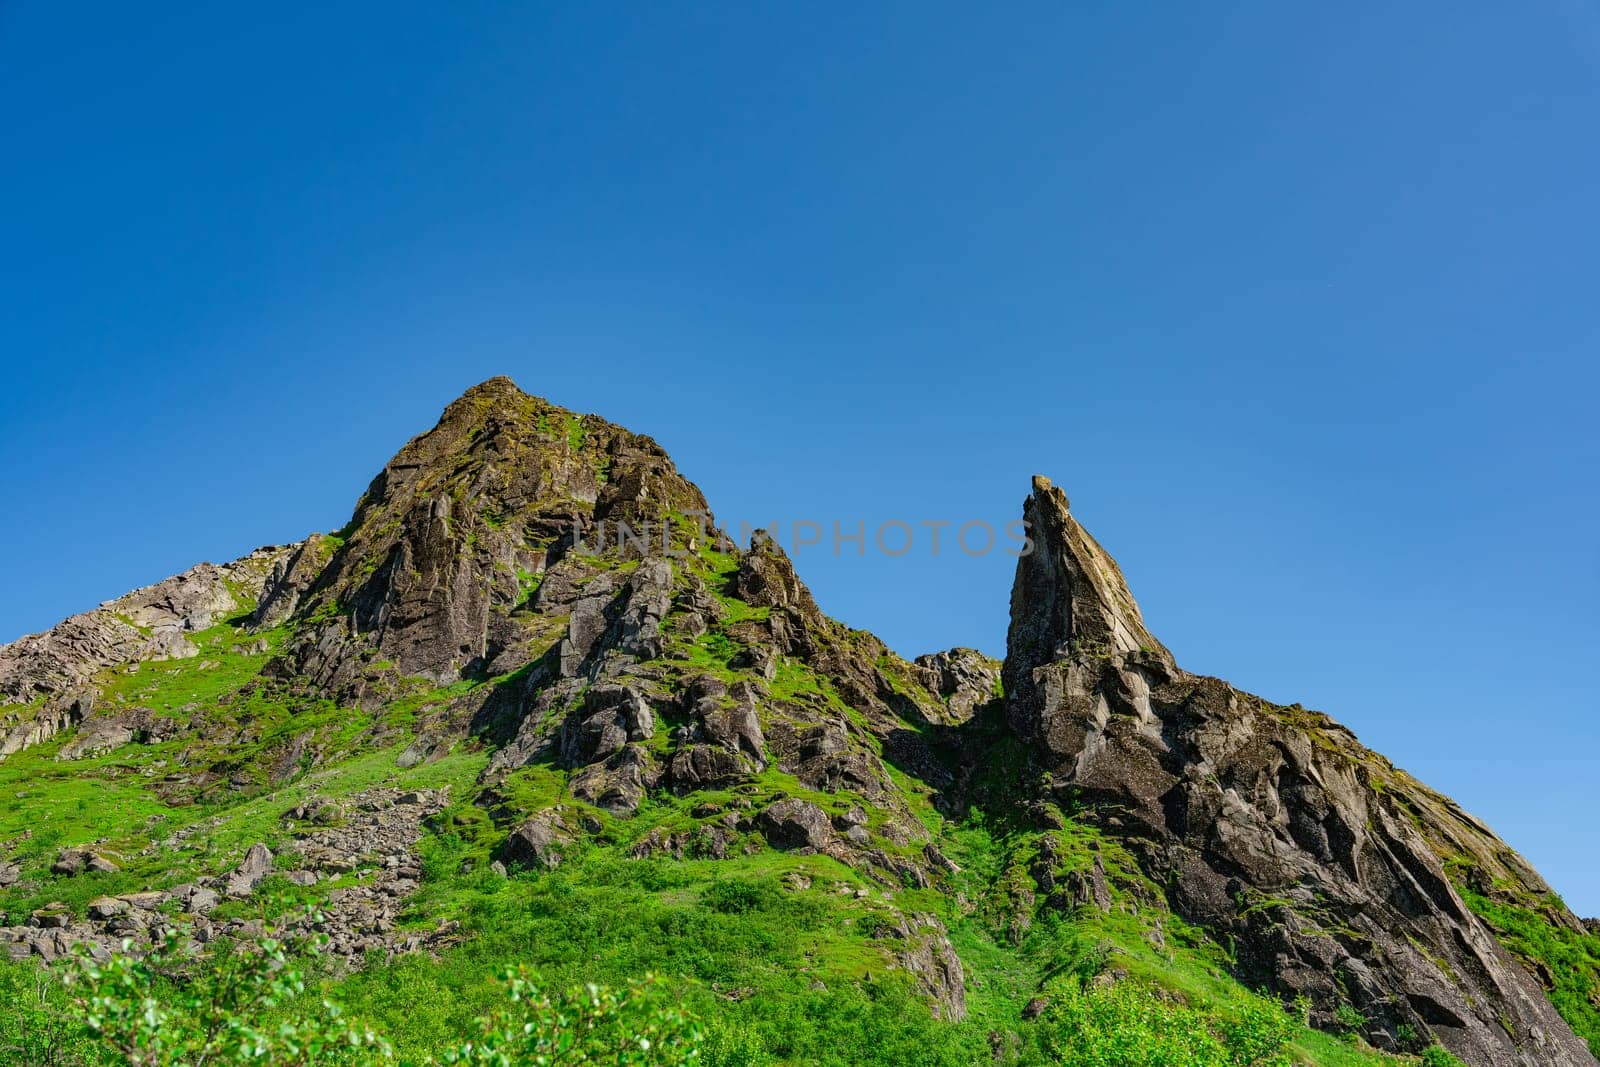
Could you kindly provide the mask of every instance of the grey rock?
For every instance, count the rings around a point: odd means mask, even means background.
[[[551,813],[541,813],[527,819],[512,831],[498,852],[498,860],[508,867],[532,867],[553,868],[559,865],[563,859],[560,848],[568,838],[557,817]]]
[[[690,680],[683,698],[684,712],[695,724],[695,737],[743,756],[756,771],[764,769],[766,741],[757,710],[760,694],[747,682],[738,682],[731,686],[712,676],[703,675]]]
[[[603,763],[595,763],[581,769],[572,776],[568,783],[572,796],[617,815],[626,815],[636,811],[645,794],[661,777],[660,769],[648,751],[638,744],[630,743]]]
[[[84,872],[95,873],[113,873],[121,868],[108,858],[90,849],[73,848],[62,851],[50,868],[52,874],[60,876],[73,876]]]
[[[944,925],[933,915],[920,913],[902,917],[885,932],[901,943],[895,959],[915,979],[929,999],[935,1017],[954,1022],[964,1020],[967,1014],[964,985],[964,971],[959,958],[950,942]]]
[[[127,901],[111,897],[99,897],[89,902],[86,907],[86,912],[90,919],[107,920],[128,910],[129,905]]]
[[[681,792],[724,787],[753,776],[759,771],[742,755],[717,746],[701,744],[692,744],[680,748],[673,754],[668,771],[673,787]]]
[[[809,623],[821,626],[823,617],[810,593],[799,579],[789,558],[765,530],[758,530],[752,535],[749,551],[742,557],[733,582],[733,595],[754,606],[794,610],[800,618]]]
[[[786,850],[810,849],[819,851],[825,849],[834,839],[834,834],[826,814],[817,806],[806,801],[792,798],[776,802],[759,813],[755,822],[773,847]]]
[[[654,735],[655,719],[649,704],[641,693],[627,686],[603,684],[591,688],[585,693],[580,708],[569,715],[563,727],[560,743],[563,759],[571,766],[582,766],[609,758],[630,742],[647,740]]]
[[[240,864],[228,877],[224,892],[231,897],[245,897],[250,895],[273,869],[274,855],[265,845],[258,843],[250,846]]]
[[[1002,663],[970,648],[956,648],[948,651],[919,656],[914,662],[922,682],[930,691],[941,697],[948,712],[947,723],[956,724],[968,721],[977,709],[996,700],[1001,680]]]
[[[319,577],[333,553],[333,543],[321,534],[313,534],[305,541],[293,546],[275,558],[263,582],[256,609],[251,618],[251,625],[258,629],[270,629],[288,620],[299,606],[302,598]]]

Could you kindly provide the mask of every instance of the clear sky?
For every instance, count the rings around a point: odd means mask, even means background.
[[[1600,913],[1600,821],[1596,815],[1600,546],[1600,9],[1593,0],[1399,4],[335,5],[70,5],[14,0],[0,4],[0,353],[1,641],[188,566],[339,526],[383,460],[469,384],[503,372],[530,391],[657,436],[727,520],[1010,520],[1038,470],[1067,488],[1077,514],[1121,561],[1150,624],[1186,665],[1271,697],[1329,710],[1372,745],[1490,822],[1584,914]],[[802,551],[797,562],[826,609],[910,654],[960,643],[1002,652],[1011,560],[918,549],[898,559]]]

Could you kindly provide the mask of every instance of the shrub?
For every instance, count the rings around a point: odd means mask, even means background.
[[[519,1067],[524,1064],[601,1065],[700,1064],[704,1032],[679,1009],[661,1004],[654,995],[652,979],[636,982],[620,992],[592,985],[555,996],[539,988],[524,972],[507,975],[510,1003],[480,1021],[484,1036],[446,1052],[443,1063],[491,1067]]]
[[[68,1011],[69,1003],[59,973],[38,966],[32,961],[0,960],[0,1043],[0,1062],[12,1067],[63,1067],[104,1062],[94,1038]]]
[[[720,879],[707,886],[702,896],[702,902],[714,911],[725,914],[743,914],[774,909],[783,905],[784,897],[780,890],[772,882],[736,879]]]
[[[1349,1036],[1353,1036],[1359,1033],[1366,1027],[1368,1020],[1359,1010],[1349,1004],[1340,1004],[1334,1014],[1334,1019],[1337,1025]]]
[[[396,1056],[387,1040],[346,1018],[337,1003],[311,995],[295,960],[296,950],[318,950],[320,938],[291,944],[268,936],[212,958],[196,958],[193,945],[174,932],[142,958],[125,950],[102,962],[81,958],[72,975],[71,1017],[43,1009],[30,1015],[26,996],[10,1028],[19,1032],[5,1062],[41,1067],[102,1063],[119,1067],[167,1067],[174,1064],[249,1065],[256,1067],[337,1067],[395,1062]],[[617,991],[591,985],[554,995],[540,988],[527,973],[506,974],[506,1002],[476,1021],[482,1036],[422,1060],[418,1067],[442,1064],[502,1067],[542,1064],[639,1066],[702,1063],[703,1030],[689,1016],[659,999],[657,981],[648,977]],[[718,1035],[718,1067],[739,1067],[764,1062],[764,1053],[746,1037],[729,1031]],[[77,1050],[66,1050],[74,1035],[84,1039]],[[15,992],[1,981],[0,992]]]
[[[1054,999],[1042,1032],[1042,1052],[1058,1067],[1280,1067],[1289,1064],[1288,1044],[1297,1027],[1281,1008],[1263,998],[1220,1021],[1135,982],[1125,981],[1106,987],[1085,986],[1077,982],[1064,982],[1051,991]]]
[[[173,931],[144,957],[117,952],[103,963],[83,957],[69,979],[81,992],[73,999],[80,1021],[111,1055],[110,1062],[131,1067],[163,1067],[170,1064],[249,1064],[278,1067],[375,1063],[393,1059],[387,1041],[343,1018],[340,1007],[328,1000],[283,1015],[278,1010],[303,997],[307,987],[301,971],[291,965],[289,945],[268,936],[197,966],[187,941]],[[304,947],[314,950],[321,946],[309,941]]]

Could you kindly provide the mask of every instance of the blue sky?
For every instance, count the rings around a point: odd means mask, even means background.
[[[0,528],[0,641],[191,565],[338,526],[382,462],[466,386],[491,375],[658,437],[728,520],[1011,520],[1037,470],[1066,487],[1078,515],[1121,561],[1150,624],[1186,665],[1271,697],[1329,710],[1372,745],[1490,822],[1584,914],[1600,913],[1600,825],[1596,824],[1600,366],[1600,11],[1591,0],[1387,5],[1388,10],[1269,4],[1211,5],[280,5],[251,17],[222,5],[71,6],[14,0],[0,7],[0,128],[7,130],[0,219],[0,455],[8,513]],[[914,551],[898,560],[807,552],[797,561],[826,609],[910,654],[960,643],[1002,652],[1011,560]]]

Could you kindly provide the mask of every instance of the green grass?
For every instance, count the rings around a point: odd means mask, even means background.
[[[99,707],[104,711],[125,707],[145,707],[172,718],[190,718],[214,710],[219,699],[236,690],[256,676],[289,635],[286,626],[253,635],[229,623],[221,623],[191,636],[190,641],[199,647],[199,655],[183,659],[144,663],[102,671],[96,682],[100,687]],[[265,650],[253,651],[258,642]]]
[[[1581,933],[1556,924],[1532,908],[1484,896],[1463,884],[1457,887],[1470,909],[1488,923],[1509,951],[1520,958],[1540,964],[1554,981],[1548,992],[1551,1001],[1577,1035],[1585,1040],[1596,1056],[1600,1058],[1600,937],[1586,931]]]

